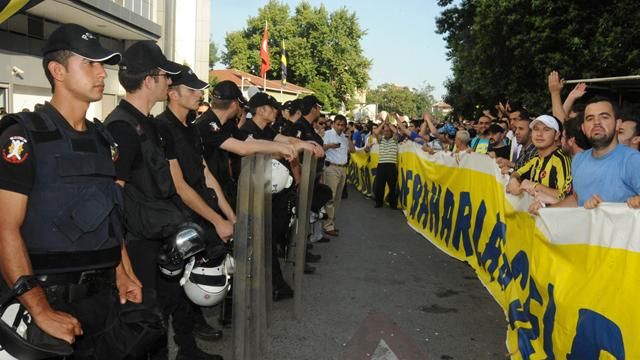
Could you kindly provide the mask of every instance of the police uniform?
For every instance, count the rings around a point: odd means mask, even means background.
[[[194,114],[190,114],[184,125],[168,107],[157,119],[164,142],[165,155],[168,160],[177,160],[180,166],[184,180],[208,205],[212,209],[222,216],[224,216],[219,206],[217,197],[214,190],[206,186],[205,171],[202,154],[202,142],[197,127],[192,122]],[[204,229],[207,243],[207,257],[217,263],[216,259],[222,261],[227,253],[227,248],[219,237],[213,225],[194,211],[188,209],[191,220],[197,223]],[[181,73],[171,78],[175,80],[171,86],[181,85],[194,87],[201,91],[209,85],[199,80],[188,67],[182,66]]]
[[[230,138],[235,138],[241,141],[247,140],[246,133],[238,131],[235,119],[228,119],[223,125],[210,107],[206,112],[201,115],[196,121],[196,126],[201,137],[203,156],[209,170],[214,176],[219,183],[229,203],[234,206],[236,202],[237,182],[239,171],[233,171],[232,161],[239,161],[233,159],[235,155],[228,152],[221,148],[222,144]],[[238,88],[233,82],[227,81],[223,81],[217,85],[213,92],[213,97],[223,100],[238,100],[242,106],[246,101]]]
[[[278,300],[292,296],[293,292],[284,279],[278,256],[278,245],[285,246],[288,244],[288,235],[290,216],[291,218],[290,210],[292,205],[296,203],[296,196],[295,187],[292,186],[273,195],[271,203],[272,207],[272,279],[274,300]],[[269,126],[261,128],[252,120],[247,120],[240,129],[242,131],[253,138],[259,140],[273,141],[278,134],[274,129]],[[254,112],[257,107],[267,105],[277,109],[281,106],[273,97],[264,93],[257,93],[249,100],[249,106]],[[288,161],[279,161],[284,165],[291,171],[290,165]]]
[[[177,279],[167,278],[160,273],[157,260],[159,250],[164,241],[175,233],[179,225],[189,220],[187,211],[176,191],[164,151],[164,142],[157,119],[143,113],[124,98],[105,120],[106,127],[119,144],[119,156],[115,163],[117,179],[124,181],[124,201],[128,247],[132,265],[144,287],[155,290],[166,321],[171,315],[175,342],[181,351],[195,351],[196,346],[190,312],[191,307]],[[143,74],[157,68],[171,74],[179,73],[181,69],[180,65],[167,60],[154,42],[148,41],[140,41],[129,47],[124,55],[120,70],[135,74]],[[155,349],[158,356],[166,356],[166,344]]]
[[[115,284],[115,268],[121,261],[122,227],[122,191],[114,181],[115,173],[113,161],[118,155],[116,144],[98,121],[93,123],[85,120],[86,131],[76,131],[50,103],[46,103],[40,111],[5,116],[0,122],[0,143],[2,147],[2,158],[0,162],[0,188],[28,196],[27,208],[20,231],[29,255],[34,275],[46,275],[42,286],[53,309],[71,314],[80,321],[84,335],[76,337],[74,359],[119,359],[144,349],[143,339],[127,325],[131,319],[121,313],[124,307],[141,309],[139,304],[120,305]],[[119,62],[120,55],[102,48],[96,37],[83,27],[68,23],[53,31],[44,48],[44,54],[61,50],[70,50],[87,60],[112,64]],[[150,323],[161,324],[161,318],[143,310],[137,313],[148,320],[140,321],[139,328],[144,330]],[[118,344],[112,341],[121,334],[127,334],[130,338]],[[154,337],[162,334],[150,331]]]

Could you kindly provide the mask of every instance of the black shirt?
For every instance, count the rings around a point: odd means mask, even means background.
[[[193,145],[200,144],[200,141],[198,133],[194,123],[193,123],[189,117],[186,124],[184,124],[168,109],[158,116],[157,120],[161,122],[173,123],[174,124],[181,129],[181,134],[187,139],[188,143]],[[167,159],[170,160],[177,159],[177,153],[175,147],[175,139],[169,128],[161,125],[157,127],[158,132],[163,140],[163,145]],[[197,153],[201,154],[202,149],[197,149]]]
[[[321,147],[323,145],[323,141],[322,137],[318,134],[310,123],[303,117],[302,117],[294,123],[293,128],[294,136],[302,140],[307,141],[313,141],[317,142]]]
[[[489,152],[490,151],[491,151],[495,152],[496,156],[496,158],[503,158],[509,160],[510,158],[510,151],[511,147],[506,145],[498,148],[490,148]]]
[[[263,129],[260,128],[256,123],[249,119],[245,123],[240,129],[240,130],[244,132],[248,135],[250,135],[255,139],[273,141],[278,134],[275,130],[268,126]]]
[[[108,123],[107,129],[111,134],[118,145],[119,154],[115,162],[116,178],[128,182],[131,180],[132,170],[139,169],[144,165],[140,137],[135,129],[127,123],[122,121]],[[143,132],[150,140],[158,145],[162,145],[162,140],[158,133],[157,126],[154,122],[153,117],[145,115],[127,101],[123,99],[118,106],[130,114],[137,120],[141,127]]]
[[[196,126],[202,140],[203,156],[209,169],[223,188],[232,184],[234,180],[231,172],[230,153],[221,148],[222,144],[230,138],[235,138],[241,141],[246,140],[247,136],[246,132],[239,131],[234,121],[230,119],[223,125],[212,110],[210,108],[197,119]]]

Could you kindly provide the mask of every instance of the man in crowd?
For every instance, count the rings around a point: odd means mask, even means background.
[[[573,193],[562,201],[558,202],[555,206],[564,207],[583,206],[589,209],[596,208],[603,202],[626,202],[630,208],[640,208],[640,152],[618,143],[617,135],[622,122],[618,115],[615,104],[609,99],[596,96],[588,101],[585,109],[582,127],[583,132],[593,147],[575,156],[572,163],[573,185]]]
[[[73,359],[121,359],[133,355],[129,350],[147,351],[145,343],[112,342],[128,327],[126,320],[119,318],[123,308],[143,301],[141,285],[132,268],[122,236],[121,191],[114,181],[115,173],[113,162],[117,157],[116,144],[99,122],[93,123],[85,119],[90,103],[102,99],[106,74],[104,64],[116,65],[122,56],[102,47],[96,35],[80,25],[67,24],[61,26],[52,33],[43,48],[43,68],[53,92],[51,100],[35,113],[6,115],[0,123],[0,144],[3,156],[0,160],[0,207],[7,210],[0,219],[0,270],[3,279],[0,283],[1,293],[20,284],[20,300],[49,345],[74,344]],[[24,278],[34,274],[48,276],[42,281]],[[143,331],[146,327],[142,323],[133,325]],[[156,326],[161,327],[161,318],[156,316]],[[34,325],[28,332],[38,335]]]
[[[618,142],[631,148],[636,150],[640,150],[640,115],[637,109],[633,108],[625,108],[621,113],[620,117],[622,120],[619,130],[618,135]]]
[[[469,132],[466,130],[459,130],[456,132],[455,143],[455,151],[460,152],[467,151],[471,148],[469,148],[469,144],[471,140]]]
[[[491,123],[491,120],[488,116],[484,115],[477,120],[477,135],[471,142],[471,148],[476,152],[482,154],[486,154],[488,150],[489,146],[489,140],[485,133],[485,132],[489,127]]]
[[[530,125],[531,120],[528,118],[520,118],[515,121],[515,126],[516,130],[515,132],[516,140],[522,147],[515,161],[510,161],[499,157],[496,161],[503,173],[511,173],[523,166],[537,155],[537,149],[532,141]]]
[[[346,118],[342,115],[337,115],[334,120],[333,128],[325,133],[323,140],[326,153],[325,169],[323,176],[323,182],[331,188],[333,195],[333,199],[326,204],[326,208],[328,217],[324,222],[324,233],[331,236],[338,236],[339,230],[336,229],[335,224],[337,214],[341,200],[343,188],[345,184],[347,172],[348,153],[355,152],[355,148],[351,140],[344,135],[344,131],[346,127]]]
[[[579,153],[591,147],[584,135],[580,129],[579,118],[570,118],[564,122],[562,138],[561,139],[561,146],[564,152],[573,158]]]
[[[531,122],[530,127],[532,131],[532,140],[539,154],[523,166],[513,172],[506,189],[509,194],[519,195],[522,191],[526,191],[533,195],[535,191],[542,192],[558,199],[562,199],[571,192],[571,160],[558,146],[561,132],[559,120],[549,115],[541,115]]]
[[[489,153],[492,157],[497,158],[509,159],[510,155],[510,147],[504,143],[505,129],[501,126],[496,123],[492,123],[486,131],[488,137],[490,142]]]
[[[386,120],[375,132],[379,146],[379,156],[374,187],[375,208],[379,208],[383,207],[385,198],[385,186],[389,186],[389,192],[388,201],[391,209],[397,209],[397,201],[396,188],[398,171],[397,170],[398,146],[398,130]]]

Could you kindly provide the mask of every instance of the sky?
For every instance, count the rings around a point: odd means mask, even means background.
[[[443,9],[437,5],[435,0],[395,0],[391,1],[371,0],[323,0],[307,0],[314,7],[324,4],[329,13],[344,6],[350,11],[355,12],[361,27],[368,32],[361,41],[365,56],[374,62],[369,73],[370,77],[369,88],[385,83],[391,83],[412,88],[422,88],[426,82],[435,87],[433,94],[438,100],[446,93],[444,82],[451,74],[450,63],[447,59],[444,38],[435,32],[435,19]],[[224,51],[224,40],[227,33],[243,29],[248,18],[257,15],[257,11],[266,4],[269,0],[211,0],[211,36],[220,50]],[[293,10],[300,0],[279,0],[285,3]],[[256,44],[256,51],[259,51],[259,44]],[[288,59],[290,64],[296,59]],[[219,63],[216,68],[223,67]]]

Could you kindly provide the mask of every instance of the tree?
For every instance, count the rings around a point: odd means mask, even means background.
[[[214,67],[216,62],[218,62],[219,58],[218,54],[218,50],[217,46],[210,36],[209,47],[209,67],[210,71]]]
[[[257,74],[260,66],[259,46],[266,21],[269,28],[269,50],[272,61],[267,77],[275,79],[281,78],[280,60],[281,42],[285,41],[288,57],[288,81],[300,86],[319,89],[327,96],[332,110],[337,110],[341,104],[348,104],[355,90],[365,88],[369,79],[368,73],[372,62],[364,56],[360,41],[367,33],[360,28],[356,14],[343,7],[331,13],[322,5],[315,7],[304,1],[297,5],[292,13],[288,5],[275,0],[270,0],[266,5],[258,10],[258,16],[248,18],[245,29],[226,34],[225,42],[227,51],[222,55],[222,61],[226,66]],[[329,88],[333,88],[333,92],[329,95]]]
[[[640,15],[640,3],[630,0],[603,0],[586,7],[584,1],[570,0],[553,2],[524,0],[503,1],[499,0],[463,0],[454,5],[452,0],[440,0],[439,5],[445,7],[437,21],[437,32],[444,35],[452,65],[453,75],[446,83],[448,93],[445,100],[459,112],[468,117],[501,101],[508,100],[525,106],[535,113],[547,111],[549,104],[546,82],[547,74],[552,70],[558,70],[564,78],[580,78],[614,76],[634,74],[640,70],[640,53],[636,45],[640,39],[640,32],[631,26]]]
[[[417,114],[416,101],[416,94],[406,87],[403,87],[392,84],[385,83],[374,89],[369,90],[367,97],[367,102],[377,104],[378,112],[385,110],[390,113],[397,113],[410,116],[414,116]]]

